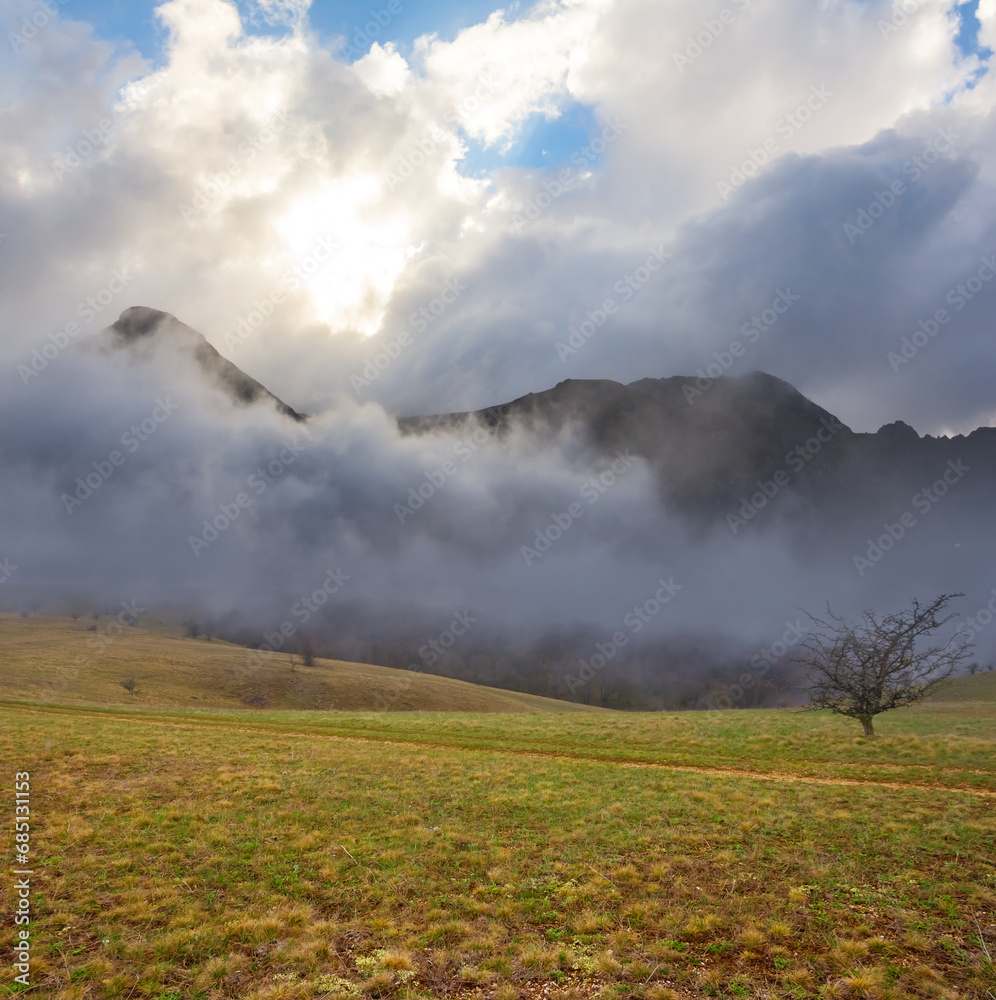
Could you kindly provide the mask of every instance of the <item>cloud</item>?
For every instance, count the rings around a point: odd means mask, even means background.
[[[957,19],[950,3],[927,0],[887,35],[880,23],[895,16],[889,3],[818,3],[789,11],[736,0],[710,18],[686,3],[546,2],[513,19],[501,11],[448,41],[420,38],[409,57],[379,44],[353,65],[338,63],[306,26],[306,5],[263,5],[262,15],[290,18],[296,30],[283,36],[247,34],[232,3],[170,1],[157,10],[170,35],[161,67],[153,70],[113,52],[72,21],[55,22],[18,53],[21,96],[7,119],[2,217],[21,221],[0,252],[17,259],[6,294],[21,354],[49,328],[63,326],[115,268],[131,267],[130,301],[169,310],[204,332],[221,349],[259,302],[281,289],[285,298],[253,335],[236,343],[234,360],[309,410],[351,391],[350,377],[455,275],[469,290],[366,395],[408,412],[482,404],[549,385],[567,372],[552,348],[655,245],[671,247],[675,264],[660,281],[647,288],[571,373],[633,377],[674,373],[704,356],[690,345],[721,343],[759,303],[790,275],[837,302],[836,328],[858,327],[891,308],[886,300],[869,313],[862,290],[823,282],[846,274],[856,249],[789,222],[821,202],[827,213],[856,211],[863,193],[841,171],[872,183],[864,168],[897,138],[897,157],[953,121],[969,138],[951,156],[979,178],[947,206],[960,217],[979,218],[968,204],[988,204],[990,80],[965,90],[980,64],[956,48]],[[593,108],[599,129],[616,128],[613,140],[549,172],[507,168],[481,180],[462,176],[461,163],[471,143],[503,147],[537,113],[555,121],[561,107],[576,100]],[[803,335],[762,362],[807,389],[843,399],[866,352],[844,343],[837,388],[808,377],[806,359],[818,357],[828,339]],[[930,226],[944,223],[924,198],[941,188],[937,172],[900,210],[919,219],[917,252],[930,253]],[[77,167],[57,174],[70,142],[110,119],[114,129]],[[882,226],[872,235],[883,261],[905,255],[914,229]],[[972,420],[955,393],[944,412],[903,413],[929,429]],[[903,393],[884,380],[883,412],[850,420],[884,420],[905,404]],[[337,244],[335,257],[291,282],[322,239]],[[524,204],[564,188],[525,229],[518,223]],[[733,275],[715,266],[715,252],[743,270]],[[724,242],[704,250],[694,235],[707,232]],[[822,258],[812,276],[799,271],[806,258]],[[767,247],[762,260],[748,246],[761,238]],[[992,14],[982,6],[983,40]],[[757,178],[736,187],[744,168]],[[771,199],[774,176],[786,187]],[[836,188],[811,190],[831,177]]]
[[[690,581],[683,626],[755,637],[793,605],[854,584],[844,571],[795,567],[793,545],[777,534],[735,547],[693,540],[661,513],[648,475],[634,471],[550,558],[525,575],[520,548],[576,495],[587,471],[567,440],[554,458],[516,437],[505,450],[487,445],[403,525],[393,508],[452,457],[453,441],[399,438],[391,416],[486,406],[575,377],[635,380],[708,368],[786,288],[799,300],[759,333],[741,363],[784,377],[859,430],[902,418],[928,433],[992,423],[989,285],[956,313],[948,297],[994,251],[993,81],[978,57],[960,54],[953,3],[925,0],[899,25],[888,0],[807,2],[792,8],[735,0],[711,14],[679,0],[565,0],[492,16],[448,41],[425,36],[406,55],[387,43],[348,65],[309,30],[306,3],[258,3],[258,16],[294,29],[282,34],[252,35],[231,2],[171,0],[157,9],[170,38],[156,67],[121,54],[64,15],[18,49],[0,72],[12,99],[0,117],[0,232],[4,427],[5,545],[16,549],[34,585],[88,584],[111,592],[192,593],[219,610],[258,607],[274,613],[334,561],[356,568],[355,600],[448,612],[459,603],[487,609],[494,626],[540,632],[586,620],[606,628],[666,570]],[[188,543],[283,449],[289,430],[274,414],[228,412],[176,357],[130,368],[125,358],[74,350],[134,303],[171,311],[296,409],[313,413],[308,448],[198,557]],[[552,169],[501,168],[474,178],[462,170],[471,149],[504,150],[537,115],[551,128],[575,101],[593,110],[594,137]],[[164,392],[183,404],[82,506],[69,514],[59,498],[95,462],[104,463],[133,421],[147,419]],[[946,304],[953,321],[897,373],[887,355]],[[618,308],[573,355],[556,349],[611,299]],[[906,169],[944,130],[958,134],[916,177]],[[982,0],[980,42],[993,46],[994,5]],[[19,369],[45,350],[46,368],[26,385]],[[898,179],[906,189],[887,206],[877,197]],[[645,268],[655,252],[669,255],[663,268]],[[751,576],[765,559],[763,596]],[[858,225],[879,199],[872,226]]]

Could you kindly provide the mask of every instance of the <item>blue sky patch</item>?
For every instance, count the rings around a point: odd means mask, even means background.
[[[308,20],[320,37],[327,41],[334,35],[343,35],[351,45],[359,31],[369,39],[362,51],[369,49],[370,41],[394,42],[403,53],[409,51],[414,40],[421,35],[434,32],[444,39],[452,39],[463,28],[482,22],[495,10],[504,6],[494,0],[442,0],[428,4],[414,0],[395,0],[396,13],[389,12],[387,0],[314,0]],[[98,37],[121,44],[130,44],[154,64],[160,64],[166,35],[154,13],[158,3],[153,0],[72,0],[71,6],[62,7],[63,18],[91,23]],[[253,34],[282,34],[286,28],[267,25],[255,6],[245,0],[236,0],[246,30]],[[372,24],[378,31],[367,31],[366,26]],[[508,13],[514,17],[514,6]]]
[[[556,168],[569,162],[573,154],[587,145],[597,125],[593,109],[588,106],[573,102],[566,105],[558,119],[549,119],[540,114],[533,115],[524,123],[512,147],[505,153],[501,153],[501,143],[485,149],[476,141],[463,137],[470,150],[460,169],[463,175],[477,177],[491,174],[497,169],[504,167],[535,168]]]

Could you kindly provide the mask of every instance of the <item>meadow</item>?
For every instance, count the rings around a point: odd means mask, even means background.
[[[172,707],[147,704],[58,704],[7,697],[0,705],[0,735],[11,802],[16,770],[32,774],[32,993],[62,1000],[228,998],[473,998],[503,1000],[731,998],[988,998],[996,994],[992,954],[996,931],[996,673],[957,681],[941,701],[879,717],[879,738],[866,741],[854,723],[817,712],[739,711],[672,714],[364,712]],[[7,957],[14,937],[8,921],[0,941]]]
[[[371,664],[320,659],[310,668],[285,653],[265,653],[208,637],[188,638],[181,622],[144,615],[137,623],[122,625],[113,614],[62,616],[0,612],[0,698],[75,704],[181,708],[243,708],[422,711],[440,709],[470,712],[589,712],[598,710],[540,697],[481,686],[414,671],[399,671]],[[131,691],[122,685],[135,681]]]

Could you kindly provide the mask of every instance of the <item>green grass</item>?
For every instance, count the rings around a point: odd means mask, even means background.
[[[884,718],[879,741],[855,743],[853,725],[821,716],[780,712],[589,716],[103,711],[8,704],[0,709],[4,758],[31,773],[36,843],[34,980],[45,996],[159,998],[372,996],[604,997],[983,997],[996,983],[978,938],[977,918],[990,945],[996,934],[996,818],[991,797],[962,788],[969,761],[993,767],[993,721],[947,704]],[[900,760],[886,784],[816,784],[773,776],[816,766],[849,779],[865,754],[881,770],[878,747],[891,741]],[[665,762],[690,757],[700,766],[714,752],[757,775],[676,771]],[[971,734],[943,734],[949,725],[970,725]]]
[[[944,702],[880,715],[877,739],[865,739],[853,721],[820,713],[774,710],[668,713],[601,713],[558,716],[554,723],[536,714],[498,715],[428,712],[407,713],[285,712],[168,712],[150,708],[142,714],[163,724],[198,729],[256,729],[267,732],[386,741],[439,749],[496,751],[607,762],[716,770],[803,779],[974,790],[996,794],[996,703]],[[112,716],[122,709],[85,709],[96,718]],[[79,716],[80,709],[52,706],[51,711]]]
[[[183,639],[160,626],[127,631],[64,683],[60,668],[79,637],[73,622],[0,617],[0,739],[11,802],[15,770],[31,772],[33,858],[32,993],[62,1000],[294,1000],[298,998],[473,998],[503,1000],[731,998],[980,998],[996,993],[996,976],[984,950],[996,942],[996,675],[960,679],[932,704],[880,716],[873,741],[852,722],[818,713],[770,711],[646,714],[549,712],[549,702],[446,681],[421,693],[427,703],[473,695],[492,708],[507,696],[518,713],[314,711],[287,695],[282,709],[245,708],[229,676],[246,651],[224,644]],[[397,679],[396,670],[335,662],[316,668],[314,677],[343,691]],[[147,670],[133,698],[116,683],[123,666]],[[272,666],[271,699],[278,699],[283,659]],[[8,921],[0,937],[5,955],[15,939]]]

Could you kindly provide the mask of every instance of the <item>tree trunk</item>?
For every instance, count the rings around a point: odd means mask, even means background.
[[[873,737],[875,735],[873,725],[873,717],[869,715],[865,716],[860,716],[859,718],[864,728],[864,735]]]

